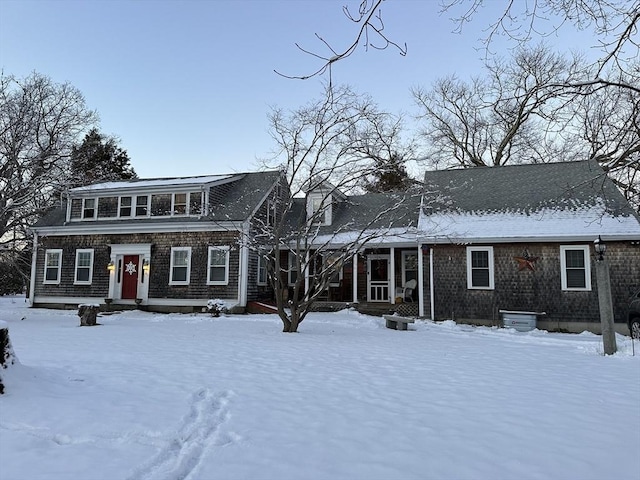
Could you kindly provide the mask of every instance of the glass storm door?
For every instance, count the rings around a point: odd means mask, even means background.
[[[389,255],[369,255],[367,260],[368,264],[368,296],[367,301],[372,302],[390,302],[389,291]]]
[[[122,276],[122,292],[121,299],[136,299],[137,297],[138,278],[139,266],[139,255],[124,255],[123,259]]]

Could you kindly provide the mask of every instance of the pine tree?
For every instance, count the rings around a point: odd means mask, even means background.
[[[385,192],[402,191],[406,190],[416,183],[415,180],[411,179],[405,167],[403,159],[397,153],[393,153],[389,159],[379,157],[374,159],[374,161],[371,172],[366,178],[362,185],[366,192]]]
[[[130,160],[126,151],[117,145],[116,139],[103,135],[95,127],[85,137],[81,145],[73,148],[71,156],[72,186],[76,187],[106,181],[125,180],[138,177],[130,163]]]

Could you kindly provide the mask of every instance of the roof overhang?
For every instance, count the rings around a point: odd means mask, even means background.
[[[243,231],[243,222],[239,221],[229,222],[197,222],[163,223],[126,224],[90,225],[87,223],[75,222],[60,226],[32,227],[31,230],[39,235],[56,236],[76,235],[85,236],[100,234],[129,234],[144,233],[148,234],[157,233],[188,232],[240,231]]]

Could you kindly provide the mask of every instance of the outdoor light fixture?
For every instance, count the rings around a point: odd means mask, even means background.
[[[149,272],[150,266],[149,260],[145,258],[144,260],[143,258],[143,270],[147,273]]]
[[[604,243],[599,234],[598,239],[597,238],[594,242],[594,247],[595,251],[598,256],[597,260],[601,262],[604,258],[604,255],[606,251],[606,244]]]
[[[422,243],[421,248],[423,255],[427,255],[429,253],[430,249],[429,245],[425,244],[423,244]]]
[[[110,272],[114,271],[115,269],[115,263],[112,261],[110,261],[107,266],[107,270]]]

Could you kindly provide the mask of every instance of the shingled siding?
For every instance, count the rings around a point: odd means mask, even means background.
[[[149,298],[204,299],[216,298],[235,299],[238,295],[239,248],[237,232],[178,232],[174,233],[114,235],[69,236],[40,237],[36,267],[35,296],[108,297],[109,273],[106,268],[110,258],[110,244],[130,244],[151,243],[151,261]],[[230,246],[229,271],[229,285],[206,285],[207,276],[208,246]],[[178,286],[169,285],[170,256],[171,248],[188,246],[192,247],[190,285]],[[91,285],[74,285],[76,249],[94,248],[93,276]],[[58,285],[43,284],[44,274],[44,258],[46,249],[63,249],[61,281]]]
[[[470,321],[475,320],[500,324],[499,310],[535,311],[548,313],[541,319],[552,324],[562,322],[600,322],[595,267],[593,258],[591,264],[591,291],[565,291],[561,289],[560,244],[519,244],[493,245],[495,286],[494,290],[471,290],[467,288],[466,246],[434,246],[435,320],[452,319]],[[640,286],[640,247],[627,242],[608,244],[607,258],[610,269],[615,321],[623,322],[629,296],[632,291]],[[535,263],[535,271],[518,269],[518,263],[513,257],[522,256],[526,250],[531,257],[540,257]],[[425,256],[424,289],[426,310],[429,310],[429,257]],[[585,245],[584,241],[575,245]]]
[[[234,299],[238,297],[238,280],[240,248],[238,244],[238,232],[177,232],[176,233],[154,234],[152,238],[151,262],[149,292],[149,298],[204,299],[220,298],[225,299]],[[229,246],[229,280],[228,285],[207,285],[208,246]],[[169,278],[171,247],[191,247],[191,268],[189,285],[169,285]]]
[[[108,295],[109,273],[106,267],[110,258],[110,253],[106,245],[104,237],[74,236],[52,236],[39,238],[36,266],[35,296],[98,297],[103,298]],[[94,249],[93,270],[92,281],[91,285],[74,285],[76,257],[76,249]],[[60,284],[43,284],[44,278],[44,267],[45,253],[46,249],[62,249],[62,263]]]

